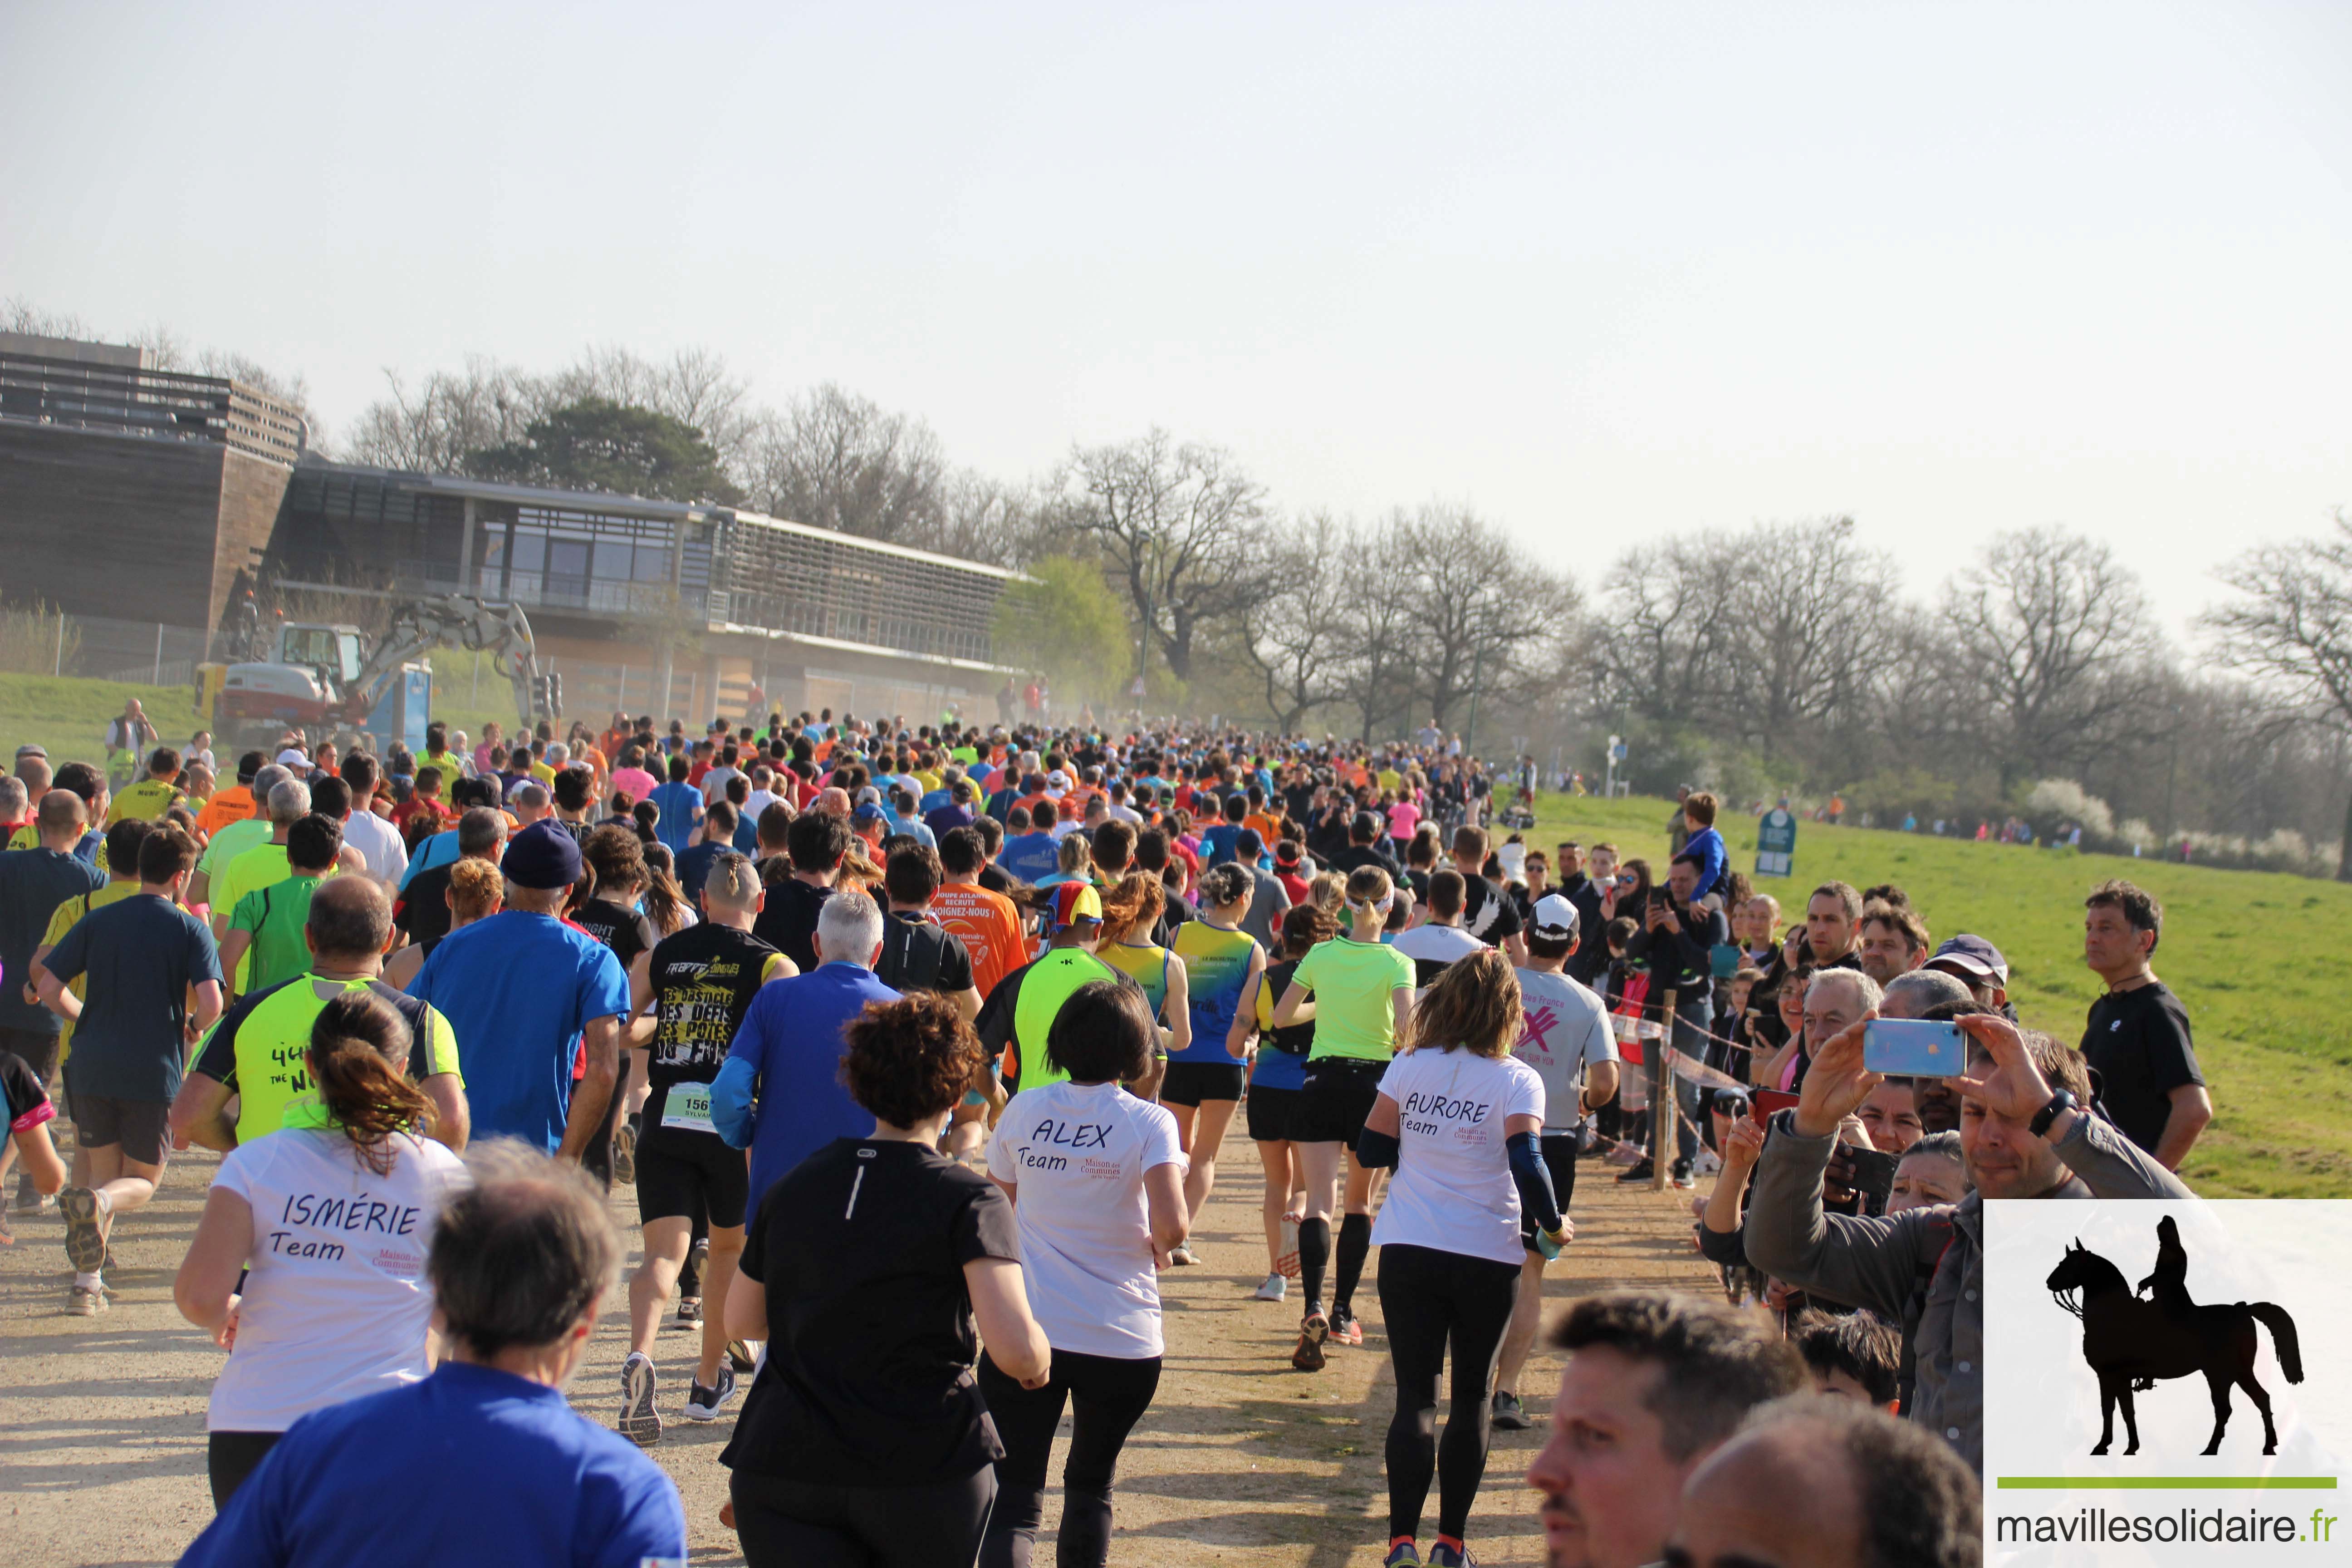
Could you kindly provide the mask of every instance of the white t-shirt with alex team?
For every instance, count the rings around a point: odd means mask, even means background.
[[[212,1394],[207,1430],[277,1433],[311,1411],[422,1379],[428,1373],[425,1342],[434,1297],[424,1271],[436,1214],[447,1193],[467,1180],[462,1162],[442,1144],[399,1133],[391,1140],[397,1152],[391,1173],[380,1176],[362,1163],[349,1137],[339,1129],[287,1128],[230,1152],[214,1177],[214,1185],[244,1198],[252,1209],[253,1239],[235,1342]]]
[[[1526,1255],[1519,1230],[1519,1202],[1507,1162],[1506,1121],[1511,1115],[1544,1116],[1546,1089],[1534,1070],[1513,1057],[1487,1058],[1467,1050],[1423,1047],[1395,1056],[1381,1081],[1379,1092],[1396,1102],[1400,1114],[1400,1161],[1370,1237],[1374,1245],[1402,1244],[1515,1264]]]
[[[1014,1185],[1023,1276],[1031,1310],[1055,1349],[1124,1360],[1160,1356],[1164,1345],[1144,1173],[1156,1166],[1183,1163],[1173,1117],[1159,1106],[1139,1100],[1114,1084],[1079,1085],[1065,1082],[1023,1090],[1013,1097],[989,1147],[989,1170],[996,1179]]]
[[[1522,968],[1516,972],[1522,992],[1523,1029],[1512,1054],[1537,1072],[1545,1089],[1547,1108],[1544,1128],[1547,1134],[1573,1132],[1581,1119],[1579,1108],[1589,1066],[1620,1060],[1604,1001],[1591,989],[1564,974]]]

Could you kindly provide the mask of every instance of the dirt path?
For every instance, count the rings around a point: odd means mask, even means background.
[[[1170,1353],[1158,1396],[1121,1461],[1113,1563],[1155,1568],[1209,1563],[1342,1568],[1378,1563],[1386,1522],[1382,1446],[1392,1398],[1376,1292],[1369,1278],[1359,1295],[1368,1337],[1361,1351],[1335,1351],[1325,1373],[1303,1375],[1288,1367],[1297,1306],[1258,1303],[1251,1296],[1265,1273],[1255,1160],[1221,1184],[1195,1233],[1203,1262],[1165,1280]],[[200,1152],[176,1159],[155,1202],[117,1229],[114,1310],[95,1321],[61,1315],[69,1276],[56,1217],[15,1218],[16,1245],[0,1249],[0,1509],[11,1562],[83,1565],[170,1563],[213,1516],[205,1473],[205,1405],[222,1355],[171,1306],[171,1280],[197,1218],[215,1158]],[[1553,1267],[1548,1299],[1553,1306],[1621,1283],[1707,1288],[1675,1199],[1616,1188],[1613,1167],[1587,1163],[1574,1207],[1580,1234],[1567,1261]],[[715,1461],[732,1421],[702,1428],[677,1420],[654,1455],[682,1489],[697,1563],[740,1563],[731,1535],[717,1523],[727,1474]],[[1483,1563],[1539,1563],[1540,1540],[1520,1478],[1542,1432],[1497,1433],[1471,1538]],[[625,1310],[608,1311],[572,1394],[589,1419],[610,1421],[625,1341]],[[663,1333],[665,1410],[682,1399],[688,1331]],[[1545,1417],[1559,1363],[1542,1350],[1521,1383],[1533,1415]],[[633,1227],[634,1198],[623,1193],[615,1215]]]

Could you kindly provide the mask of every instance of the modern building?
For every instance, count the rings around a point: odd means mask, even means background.
[[[300,594],[304,617],[366,619],[333,614],[335,593],[468,594],[521,605],[532,620],[541,668],[561,676],[566,712],[600,721],[615,711],[736,718],[772,708],[897,714],[929,722],[952,706],[971,719],[994,719],[994,696],[1013,672],[992,660],[990,628],[997,601],[1018,574],[723,507],[403,472],[322,460],[295,411],[234,380],[156,372],[139,349],[0,335],[0,595],[16,604],[40,598],[73,616],[153,626],[157,661],[202,657],[207,637],[246,592]]]

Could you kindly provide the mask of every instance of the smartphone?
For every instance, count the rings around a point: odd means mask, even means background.
[[[1800,1101],[1799,1094],[1769,1089],[1755,1089],[1751,1095],[1751,1115],[1760,1124],[1768,1123],[1772,1115],[1784,1109],[1794,1109]]]
[[[1893,1076],[1943,1078],[1961,1074],[1966,1062],[1960,1033],[1955,1023],[1883,1018],[1871,1020],[1864,1028],[1864,1067],[1871,1072]]]

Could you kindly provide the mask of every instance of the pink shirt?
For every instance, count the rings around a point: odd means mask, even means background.
[[[614,770],[611,776],[614,788],[628,793],[633,801],[641,801],[647,797],[657,785],[652,774],[641,768],[622,767]]]
[[[1399,801],[1388,809],[1389,833],[1393,839],[1409,840],[1412,837],[1422,815],[1419,807],[1409,801]]]

